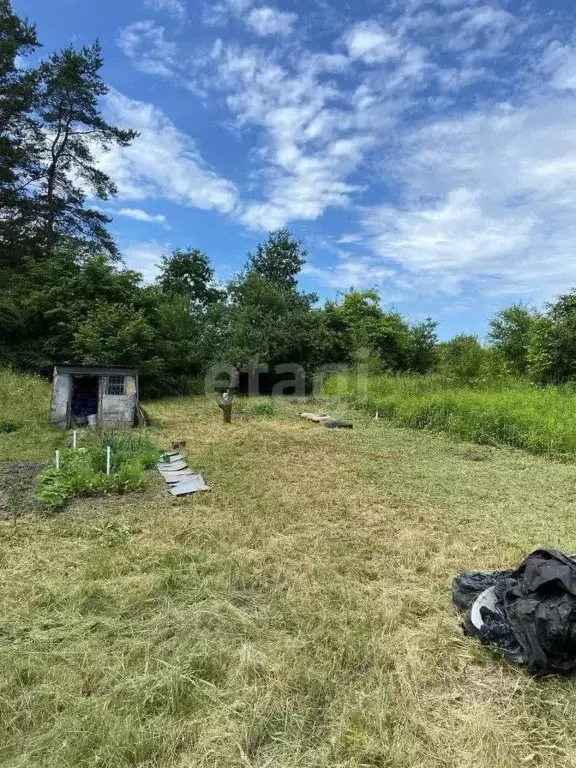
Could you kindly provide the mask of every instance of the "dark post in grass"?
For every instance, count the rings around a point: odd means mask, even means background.
[[[220,407],[223,413],[223,417],[224,423],[231,424],[231,418],[233,402],[233,397],[229,389],[223,393],[219,403],[219,407]]]

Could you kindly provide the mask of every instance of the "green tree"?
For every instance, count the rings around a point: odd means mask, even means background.
[[[185,296],[193,307],[205,308],[223,299],[224,291],[216,286],[214,271],[211,266],[208,256],[196,248],[186,250],[176,249],[169,255],[163,255],[160,267],[161,271],[156,282],[164,294],[175,296]]]
[[[74,338],[76,331],[99,302],[108,305],[131,305],[137,308],[147,305],[148,294],[140,289],[141,275],[131,270],[117,269],[108,256],[88,246],[64,242],[57,246],[51,259],[32,263],[25,272],[13,273],[0,296],[0,317],[7,321],[0,324],[0,355],[7,362],[44,373],[48,372],[55,363],[76,363]]]
[[[466,334],[459,334],[449,341],[438,344],[438,365],[440,372],[462,384],[473,383],[481,379],[486,371],[486,364],[489,353],[480,343],[476,335]]]
[[[558,297],[556,302],[548,305],[545,313],[535,319],[531,330],[528,357],[528,371],[531,379],[538,383],[549,383],[560,384],[571,381],[576,381],[576,290]]]
[[[156,354],[158,344],[157,333],[143,309],[128,304],[97,301],[91,307],[87,315],[79,325],[74,335],[73,348],[74,359],[80,364],[89,365],[122,365],[138,367],[144,376],[151,377],[162,368],[162,361]]]
[[[348,365],[354,363],[354,345],[350,328],[340,309],[339,305],[333,302],[327,302],[323,308],[311,310],[308,316],[308,342],[305,359],[306,365],[310,373],[324,365]]]
[[[269,233],[267,241],[257,246],[255,254],[248,254],[247,272],[252,272],[286,290],[296,290],[298,276],[306,262],[307,256],[307,251],[303,249],[301,241],[294,237],[286,227]],[[315,296],[310,298],[315,301]]]
[[[285,363],[295,363],[304,364],[307,360],[312,333],[310,320],[311,306],[316,299],[315,295],[298,292],[297,280],[307,255],[300,242],[286,228],[270,233],[266,242],[257,246],[255,254],[249,254],[245,268],[227,287],[227,306],[220,309],[221,336],[220,359],[241,369],[257,360],[270,366]]]
[[[369,364],[376,372],[378,368],[391,371],[408,370],[410,355],[410,330],[408,324],[398,312],[383,312],[380,295],[375,289],[364,291],[350,290],[345,294],[341,303],[337,307],[348,327],[353,349],[353,357],[365,365]]]
[[[434,320],[429,318],[419,323],[412,325],[409,330],[408,347],[408,369],[416,373],[426,374],[434,367],[437,357],[437,345],[438,341],[436,332],[437,324]]]
[[[0,268],[18,268],[29,253],[24,234],[29,227],[32,213],[26,191],[26,182],[37,174],[42,138],[39,126],[33,115],[38,93],[39,75],[38,70],[21,68],[18,62],[34,52],[39,47],[35,27],[13,13],[9,0],[0,0]]]
[[[249,364],[257,358],[262,362],[272,366],[279,363],[301,363],[303,358],[307,332],[306,317],[310,310],[302,301],[299,294],[265,278],[255,272],[249,272],[231,283],[228,289],[229,305],[225,314],[226,333],[221,358],[240,368]]]
[[[520,376],[525,376],[527,372],[529,363],[529,355],[532,333],[538,316],[536,312],[521,304],[516,304],[500,311],[490,322],[489,338],[493,348],[502,354],[507,364],[510,373]]]
[[[35,181],[39,189],[36,199],[39,226],[45,252],[49,256],[61,236],[92,241],[116,256],[117,248],[105,226],[111,220],[98,210],[86,207],[87,192],[104,201],[118,192],[112,179],[97,167],[93,150],[108,151],[114,144],[125,148],[137,135],[136,131],[120,129],[106,122],[99,109],[99,100],[109,91],[100,74],[103,63],[100,47],[97,42],[76,52],[71,46],[53,55],[39,68],[42,82],[37,109],[45,135],[44,158],[39,176]]]
[[[192,311],[187,297],[180,295],[167,296],[156,286],[143,286],[140,273],[117,267],[106,254],[89,247],[80,248],[74,243],[57,247],[51,259],[34,262],[26,272],[14,273],[6,289],[0,295],[0,365],[10,365],[49,374],[54,364],[134,365],[141,370],[143,391],[150,395],[173,394],[189,391],[193,380],[202,375],[217,346],[212,325],[205,310]]]

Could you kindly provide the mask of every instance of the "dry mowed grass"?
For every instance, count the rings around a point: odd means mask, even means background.
[[[510,768],[521,765],[576,767],[576,684],[569,680],[534,680],[462,635],[450,601],[451,578],[462,569],[495,569],[517,563],[528,551],[545,544],[576,552],[575,468],[507,449],[480,449],[426,433],[398,429],[357,416],[354,432],[327,430],[296,418],[297,405],[280,406],[274,416],[243,419],[224,427],[213,402],[184,398],[149,405],[157,424],[151,431],[161,443],[185,436],[190,465],[204,473],[214,492],[174,501],[154,473],[144,493],[77,502],[57,517],[44,519],[35,514],[0,524],[0,765],[10,767],[289,768],[431,767]]]

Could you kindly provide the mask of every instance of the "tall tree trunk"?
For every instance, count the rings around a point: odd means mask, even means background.
[[[58,169],[58,164],[67,146],[70,133],[71,117],[69,113],[65,121],[63,120],[64,105],[61,106],[60,112],[59,123],[57,132],[51,147],[51,162],[48,168],[47,177],[46,206],[46,222],[45,226],[46,248],[46,255],[51,256],[57,238],[55,227],[57,214],[55,197]]]

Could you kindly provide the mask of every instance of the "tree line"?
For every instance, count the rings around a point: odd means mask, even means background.
[[[127,146],[139,138],[133,129],[107,124],[98,105],[108,89],[100,74],[103,63],[98,43],[77,50],[70,46],[31,65],[24,63],[39,57],[40,45],[34,25],[14,13],[8,0],[0,0],[0,317],[0,364],[48,375],[55,364],[122,365],[139,367],[147,395],[174,394],[193,391],[210,367],[221,363],[243,369],[259,361],[271,366],[297,362],[310,374],[323,365],[363,365],[371,372],[426,374],[435,371],[460,381],[473,382],[505,375],[528,377],[539,383],[567,381],[576,378],[576,294],[569,294],[541,313],[517,305],[505,310],[492,320],[489,346],[483,346],[475,337],[463,335],[439,345],[434,320],[412,323],[396,311],[383,309],[379,292],[351,290],[320,307],[316,296],[299,290],[298,278],[308,257],[302,243],[285,228],[272,233],[247,256],[244,268],[225,285],[218,283],[208,256],[195,248],[178,249],[162,257],[156,282],[146,285],[138,272],[125,268],[108,228],[111,219],[88,202],[115,197],[115,182],[98,168],[97,156],[114,145]]]

